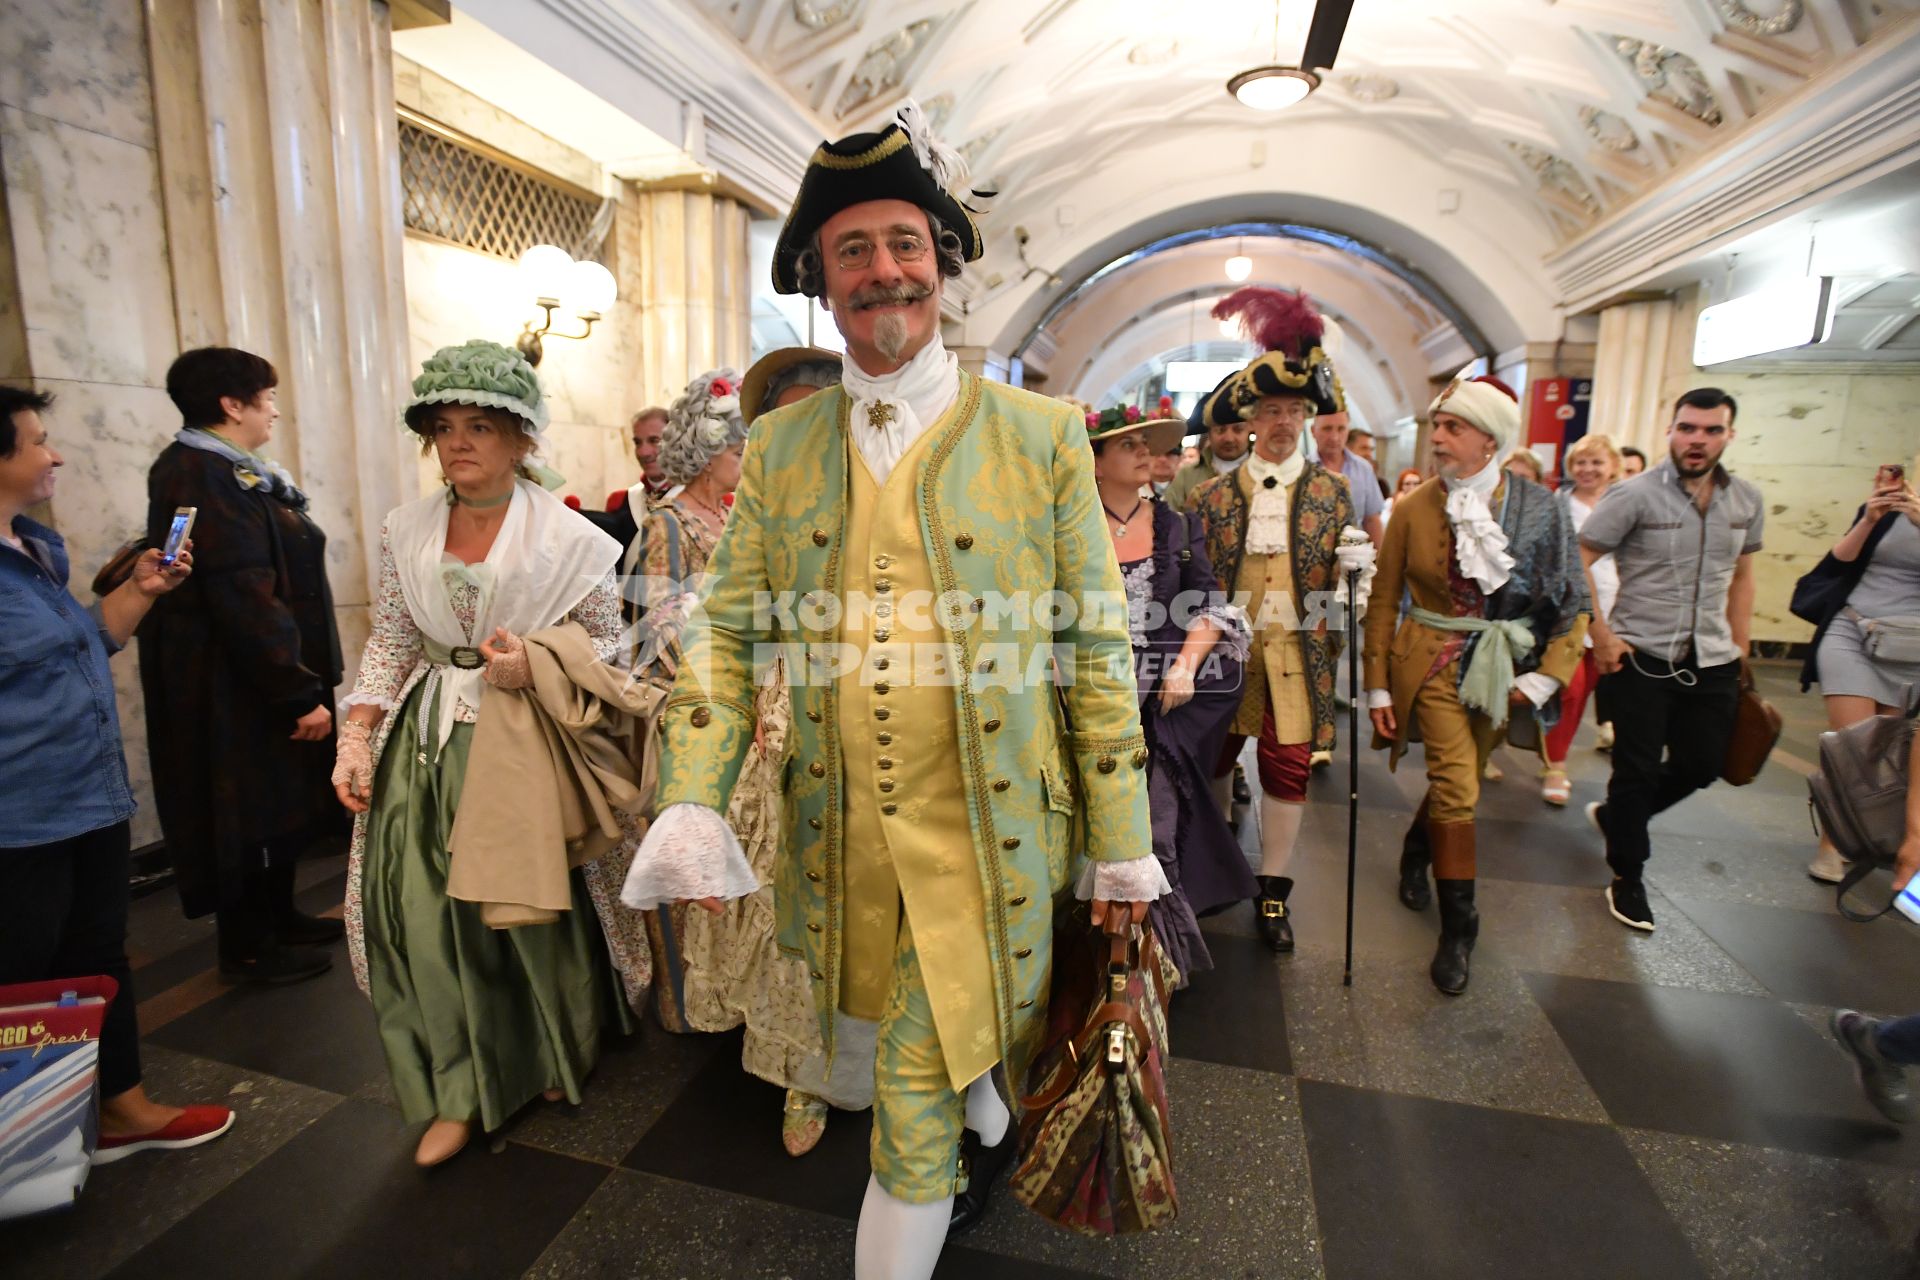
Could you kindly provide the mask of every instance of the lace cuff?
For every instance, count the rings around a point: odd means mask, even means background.
[[[1082,900],[1099,899],[1120,902],[1151,901],[1172,891],[1157,857],[1150,854],[1131,859],[1115,861],[1090,861],[1084,869],[1075,889],[1076,897]]]
[[[1251,624],[1246,612],[1238,604],[1207,605],[1195,615],[1194,622],[1210,622],[1220,629],[1221,635],[1216,641],[1215,649],[1243,664],[1249,660],[1251,642]]]
[[[1390,709],[1393,705],[1393,698],[1391,692],[1385,689],[1368,689],[1367,694],[1367,701],[1366,705],[1368,710],[1383,709]]]
[[[648,830],[636,852],[620,895],[623,904],[641,911],[680,901],[711,897],[726,900],[744,897],[760,888],[738,840],[718,812],[701,804],[682,802],[667,806]]]

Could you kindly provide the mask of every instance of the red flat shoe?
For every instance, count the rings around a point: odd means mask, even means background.
[[[235,1115],[229,1108],[213,1105],[190,1105],[168,1125],[143,1135],[101,1136],[91,1162],[96,1166],[112,1163],[137,1152],[148,1150],[174,1150],[192,1147],[214,1140],[228,1131],[234,1123]]]

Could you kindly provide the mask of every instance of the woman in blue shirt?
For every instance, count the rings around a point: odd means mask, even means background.
[[[191,574],[191,551],[166,566],[157,548],[140,556],[128,581],[88,611],[66,592],[68,560],[61,536],[23,514],[26,508],[53,497],[55,469],[63,464],[39,416],[52,396],[0,386],[0,636],[0,814],[0,901],[8,905],[6,928],[0,930],[0,985],[104,974],[119,984],[101,1031],[99,1070],[102,1102],[96,1163],[107,1163],[139,1150],[187,1147],[211,1140],[232,1127],[232,1111],[219,1106],[166,1107],[148,1098],[141,1083],[136,1005],[125,946],[129,871],[129,819],[134,811],[107,658],[123,646],[156,599],[179,586]]]

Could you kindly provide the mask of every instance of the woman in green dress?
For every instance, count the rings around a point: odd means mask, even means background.
[[[572,872],[572,907],[552,923],[489,928],[478,904],[448,898],[449,844],[485,686],[522,689],[529,682],[522,636],[571,620],[586,629],[602,662],[621,651],[620,607],[613,575],[621,548],[530,479],[526,465],[547,419],[535,372],[515,351],[476,340],[436,352],[416,379],[405,421],[439,462],[447,489],[390,511],[383,530],[381,572],[370,637],[340,731],[334,783],[342,804],[355,813],[346,920],[356,978],[370,995],[398,1101],[409,1122],[431,1121],[415,1153],[422,1167],[442,1162],[465,1146],[475,1122],[494,1130],[535,1096],[577,1102],[605,1033],[632,1027],[630,1003],[647,982],[645,943],[616,899],[621,875],[593,861]]]

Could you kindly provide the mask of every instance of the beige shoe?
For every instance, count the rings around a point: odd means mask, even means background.
[[[1504,778],[1504,773],[1490,757],[1485,765],[1482,776],[1485,781],[1496,782]]]
[[[444,1163],[464,1148],[470,1138],[471,1124],[467,1122],[436,1118],[428,1127],[416,1148],[415,1161],[419,1167],[425,1168]]]
[[[787,1092],[782,1121],[782,1139],[784,1148],[790,1156],[799,1157],[811,1151],[824,1135],[829,1109],[825,1101],[811,1094],[791,1089]]]
[[[1571,786],[1569,777],[1564,769],[1545,769],[1542,778],[1542,798],[1550,806],[1563,807],[1570,801]]]
[[[1598,725],[1595,738],[1594,749],[1601,752],[1608,752],[1613,749],[1615,741],[1615,732],[1613,723],[1609,721]]]
[[[1808,865],[1807,874],[1814,880],[1829,884],[1838,884],[1843,880],[1850,866],[1849,861],[1839,854],[1836,848],[1823,842],[1814,860]]]

